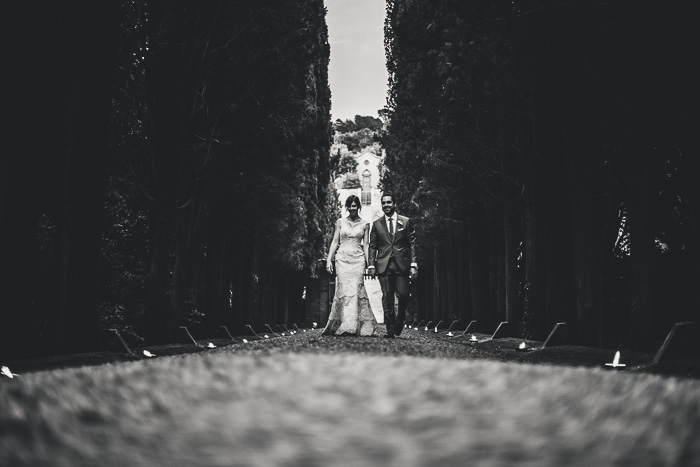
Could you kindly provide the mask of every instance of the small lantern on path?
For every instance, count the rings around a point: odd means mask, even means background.
[[[0,371],[1,374],[11,379],[15,378],[13,377],[15,376],[19,376],[18,374],[12,373],[8,366],[2,366],[1,370]]]
[[[617,351],[613,359],[613,363],[608,363],[604,364],[608,367],[615,368],[621,368],[626,367],[626,364],[621,364],[619,363],[620,359],[620,351]]]

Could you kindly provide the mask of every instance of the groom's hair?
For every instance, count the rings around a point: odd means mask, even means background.
[[[391,198],[393,203],[396,204],[396,199],[393,193],[389,192],[383,192],[380,198],[380,200],[384,198],[385,197],[389,197]]]

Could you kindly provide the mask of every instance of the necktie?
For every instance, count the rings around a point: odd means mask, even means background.
[[[393,223],[393,218],[389,218],[389,229],[390,235],[393,239],[394,234]]]

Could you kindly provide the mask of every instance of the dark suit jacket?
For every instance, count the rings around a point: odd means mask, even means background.
[[[416,236],[410,219],[404,216],[397,215],[397,224],[395,227],[395,234],[393,240],[389,234],[387,223],[384,214],[373,223],[370,236],[369,253],[369,260],[370,264],[375,266],[377,275],[385,272],[390,258],[393,254],[401,274],[408,275],[411,263],[417,263],[416,244]]]

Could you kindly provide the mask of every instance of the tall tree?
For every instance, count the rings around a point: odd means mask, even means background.
[[[121,10],[118,4],[98,5],[88,2],[78,2],[67,9],[64,19],[68,34],[67,47],[69,52],[64,66],[70,74],[66,82],[66,94],[73,105],[68,105],[66,110],[73,111],[70,122],[70,138],[63,165],[62,206],[60,218],[60,260],[58,319],[63,321],[54,329],[61,350],[74,352],[99,349],[101,345],[99,310],[101,287],[99,280],[100,249],[108,160],[108,141],[119,25]]]
[[[684,207],[694,199],[670,183],[683,163],[683,149],[691,113],[678,96],[690,93],[692,86],[676,77],[690,75],[680,44],[689,44],[689,29],[671,26],[685,23],[689,6],[660,2],[603,4],[591,2],[564,5],[553,1],[476,3],[449,1],[431,3],[396,0],[388,2],[385,38],[390,84],[383,141],[387,151],[383,184],[402,199],[401,208],[419,220],[419,243],[428,244],[423,261],[435,278],[428,287],[439,296],[443,256],[432,252],[457,249],[454,242],[466,245],[472,313],[491,331],[505,315],[523,336],[544,338],[556,321],[567,321],[573,340],[586,345],[653,345],[660,336],[652,331],[673,318],[657,311],[688,298],[688,287],[680,287],[689,257],[679,240],[693,231],[693,214]],[[448,224],[466,225],[462,241],[438,233]],[[685,109],[677,115],[671,107]]]

